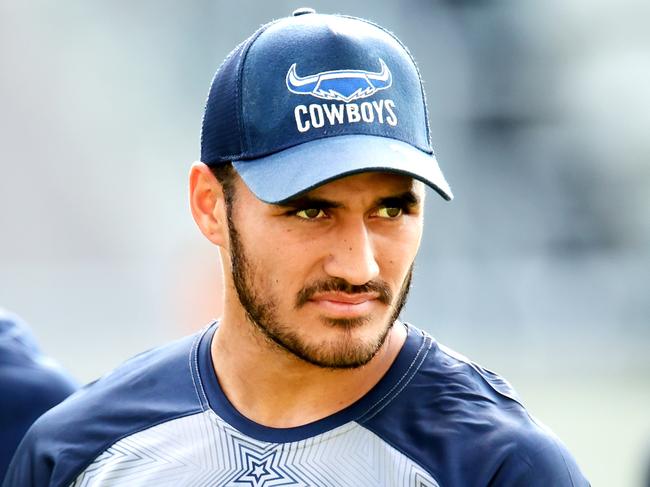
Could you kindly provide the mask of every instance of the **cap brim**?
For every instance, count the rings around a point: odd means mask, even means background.
[[[430,186],[446,200],[453,200],[453,194],[433,155],[422,151],[404,142],[385,137],[366,135],[348,135],[324,138],[301,144],[270,155],[252,160],[233,161],[235,168],[250,190],[262,201],[275,204],[283,202],[333,180],[356,173],[374,171],[404,174],[419,180]]]

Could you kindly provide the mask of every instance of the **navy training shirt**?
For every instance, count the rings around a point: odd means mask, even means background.
[[[408,324],[407,340],[388,372],[364,397],[342,410],[313,423],[291,428],[268,428],[241,415],[228,400],[218,382],[212,366],[210,344],[217,325],[213,324],[202,332],[154,350],[140,354],[42,416],[28,432],[10,468],[4,487],[23,487],[176,486],[394,486],[441,487],[529,486],[580,487],[589,485],[570,453],[557,437],[528,413],[506,381],[441,345],[422,331]]]
[[[44,356],[38,346],[27,325],[14,315],[0,309],[0,483],[4,477],[10,461],[17,447],[27,430],[40,415],[66,398],[78,388],[76,382],[51,360]]]

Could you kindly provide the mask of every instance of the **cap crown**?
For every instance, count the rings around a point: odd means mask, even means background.
[[[408,51],[394,36],[378,26],[362,19],[335,15],[309,14],[277,20],[265,25],[231,52],[216,73],[209,93],[203,123],[201,145],[201,160],[208,164],[259,158],[316,139],[341,135],[362,134],[386,137],[403,141],[427,153],[431,153],[426,104],[418,70]]]

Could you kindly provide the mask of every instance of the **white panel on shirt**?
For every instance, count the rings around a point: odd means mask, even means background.
[[[243,434],[218,417],[212,410],[169,421],[119,440],[99,456],[76,479],[70,487],[154,486],[159,487],[275,487],[282,486],[327,487],[391,486],[438,487],[438,483],[420,466],[377,436],[356,423],[348,423],[330,431],[304,440],[287,443],[272,443],[256,440]]]

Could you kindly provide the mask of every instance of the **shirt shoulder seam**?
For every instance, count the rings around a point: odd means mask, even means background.
[[[370,420],[386,407],[395,397],[399,395],[410,382],[422,364],[432,346],[432,340],[426,335],[422,341],[419,348],[405,372],[385,394],[374,403],[362,414],[354,421],[362,423]]]
[[[83,463],[81,467],[65,477],[61,485],[66,485],[73,487],[77,477],[83,473],[93,462],[114,445],[123,440],[134,435],[166,423],[179,419],[199,414],[203,414],[206,411],[202,410],[198,410],[188,411],[182,414],[180,414],[149,424],[144,427],[136,429],[120,436],[109,443],[107,441],[105,444],[88,462]]]

